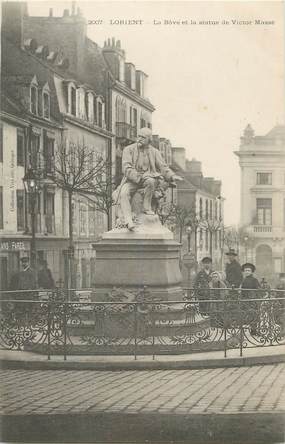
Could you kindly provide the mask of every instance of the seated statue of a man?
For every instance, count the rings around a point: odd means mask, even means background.
[[[132,218],[131,199],[135,192],[139,189],[143,189],[144,193],[143,204],[143,210],[146,215],[154,215],[151,204],[154,193],[161,179],[171,182],[182,179],[178,176],[174,174],[164,161],[158,149],[151,145],[152,131],[148,128],[141,128],[138,133],[137,142],[127,146],[123,149],[122,162],[123,178],[121,183],[115,192],[114,197],[116,203],[120,205],[120,209],[125,223],[129,230],[134,230],[135,225]]]

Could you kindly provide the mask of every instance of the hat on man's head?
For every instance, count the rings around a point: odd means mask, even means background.
[[[153,136],[152,135],[152,132],[150,128],[146,127],[139,129],[138,132],[138,136],[149,137]]]
[[[227,251],[226,255],[237,256],[238,256],[238,255],[234,249],[232,248],[230,248],[228,252]]]
[[[20,258],[20,261],[23,262],[29,262],[30,260],[31,259],[27,256],[24,256]]]
[[[201,261],[202,264],[212,263],[212,261],[211,257],[204,257]]]
[[[247,268],[251,269],[253,273],[256,269],[256,267],[251,263],[246,263],[244,264],[243,264],[241,268],[242,268],[242,272],[243,271]]]

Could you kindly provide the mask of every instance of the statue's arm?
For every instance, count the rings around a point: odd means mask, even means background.
[[[127,147],[126,147],[123,152],[122,161],[122,170],[126,178],[130,181],[138,184],[141,180],[141,176],[138,172],[133,164],[132,154],[132,150]]]

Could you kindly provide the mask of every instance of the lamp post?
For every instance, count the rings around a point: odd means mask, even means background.
[[[29,167],[24,175],[23,180],[25,190],[29,197],[29,201],[31,218],[31,258],[31,264],[33,268],[36,264],[36,240],[35,233],[36,229],[35,218],[36,217],[35,210],[37,198],[40,188],[39,178],[38,178],[34,169]]]

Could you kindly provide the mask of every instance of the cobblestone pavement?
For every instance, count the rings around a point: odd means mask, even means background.
[[[1,414],[11,415],[44,414],[63,414],[107,412],[140,413],[149,413],[153,412],[181,414],[220,413],[232,413],[251,412],[264,413],[281,412],[285,410],[285,364],[244,367],[191,370],[116,371],[69,371],[4,370],[0,370],[1,402]]]

